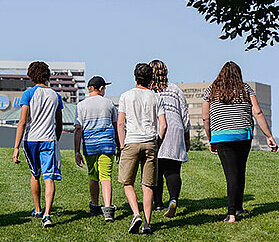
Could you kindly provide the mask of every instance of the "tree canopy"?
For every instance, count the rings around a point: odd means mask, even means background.
[[[222,28],[222,35],[218,37],[223,40],[230,38],[230,39],[234,39],[238,36],[243,37],[243,34],[246,38],[244,43],[246,46],[246,50],[256,49],[260,50],[268,45],[272,46],[277,42],[279,42],[279,36],[278,32],[279,28],[279,7],[278,0],[187,0],[187,6],[195,8],[200,14],[204,15],[206,21],[223,25]]]

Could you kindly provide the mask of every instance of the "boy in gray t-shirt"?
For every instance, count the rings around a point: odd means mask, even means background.
[[[124,184],[124,189],[127,199],[134,214],[134,217],[129,229],[129,233],[138,233],[142,221],[138,206],[136,194],[134,188],[135,179],[139,164],[141,162],[142,174],[143,204],[145,221],[142,228],[142,233],[151,233],[150,221],[152,208],[152,200],[153,194],[152,187],[157,185],[157,161],[158,141],[163,139],[166,127],[166,123],[163,106],[158,95],[148,89],[152,76],[152,69],[149,65],[141,63],[136,65],[134,73],[135,75],[136,87],[128,91],[121,95],[119,103],[118,130],[120,145],[122,152],[119,164],[119,172],[118,181]],[[157,122],[159,119],[159,133],[157,136]]]

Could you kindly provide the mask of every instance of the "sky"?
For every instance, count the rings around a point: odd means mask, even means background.
[[[0,0],[0,24],[1,28],[0,45],[0,60],[29,61],[39,60],[50,61],[82,61],[86,63],[86,80],[93,75],[100,75],[113,84],[107,88],[106,96],[118,96],[135,85],[133,74],[134,67],[139,62],[148,62],[154,59],[159,59],[165,62],[169,70],[169,80],[174,83],[189,82],[214,81],[224,63],[230,60],[234,61],[241,67],[244,81],[255,81],[271,85],[272,93],[272,128],[274,136],[279,137],[279,114],[278,110],[279,100],[276,96],[279,89],[278,74],[278,68],[279,46],[267,47],[260,51],[254,50],[245,52],[244,39],[239,38],[225,41],[218,39],[221,33],[221,26],[205,22],[204,18],[195,9],[186,7],[186,0],[65,0]]]

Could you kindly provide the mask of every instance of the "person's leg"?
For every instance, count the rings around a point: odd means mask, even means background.
[[[143,199],[143,205],[145,221],[148,224],[150,224],[152,209],[153,192],[152,188],[147,186],[143,184],[142,183]]]
[[[35,207],[35,212],[39,213],[40,212],[41,212],[40,198],[41,192],[40,182],[38,178],[37,180],[32,174],[30,181],[31,190],[32,194]]]
[[[105,181],[101,181],[102,189],[102,193],[104,202],[104,206],[107,207],[111,206],[112,194],[112,188],[111,181],[109,180]]]
[[[99,195],[99,182],[89,179],[89,189],[91,200],[94,205],[98,205]]]
[[[245,185],[245,181],[246,165],[247,161],[251,146],[251,140],[247,140],[239,143],[239,157],[238,170],[239,170],[238,174],[239,186],[238,192],[236,198],[236,211],[238,212],[242,212],[243,210],[243,200]]]
[[[170,200],[168,201],[175,200],[177,203],[180,192],[182,183],[180,174],[181,170],[181,162],[179,161],[167,159],[165,159],[166,167],[164,174],[165,178],[166,178],[166,182],[170,197]]]
[[[156,186],[157,184],[158,172],[157,147],[157,143],[156,141],[152,141],[150,142],[142,143],[142,150],[141,148],[142,153],[144,153],[145,158],[141,159],[142,163],[141,167],[142,173],[142,179],[143,201],[143,205],[145,218],[145,222],[143,226],[143,233],[148,227],[148,233],[151,233],[151,228],[150,223],[152,210],[152,206],[153,192],[152,187]]]
[[[97,205],[98,205],[99,197],[99,179],[98,164],[98,160],[99,156],[95,155],[93,156],[85,156],[85,160],[87,165],[88,170],[89,184],[89,189],[91,201],[90,204]]]
[[[127,144],[122,151],[120,160],[119,162],[119,166],[118,181],[124,185],[124,189],[126,197],[131,208],[135,216],[139,214],[139,210],[137,198],[134,188],[134,184],[137,172],[139,165],[138,157],[140,149],[140,143],[130,143],[132,144]]]
[[[33,210],[31,214],[33,217],[36,212],[39,213],[41,212],[41,207],[40,203],[41,191],[40,181],[41,167],[39,147],[39,142],[32,142],[24,141],[24,146],[23,144],[24,152],[25,156],[29,167],[31,171],[30,186],[33,199],[35,207],[35,211]]]
[[[153,187],[153,193],[154,197],[155,209],[157,209],[158,207],[159,210],[163,208],[163,200],[162,202],[163,188],[164,183],[163,179],[164,167],[163,161],[164,163],[164,159],[158,159],[158,177],[157,186]]]
[[[45,215],[50,215],[51,210],[55,194],[55,185],[54,180],[61,180],[60,165],[59,152],[56,141],[46,141],[42,142],[39,142],[40,150],[40,159],[43,177],[45,185]]]
[[[238,167],[239,159],[239,154],[240,150],[236,149],[237,145],[237,142],[223,142],[216,145],[219,157],[221,161],[223,167],[227,182],[228,205],[228,211],[229,219],[226,219],[227,222],[235,222],[236,206],[237,196],[239,193],[240,182],[238,178],[239,178],[239,171]]]
[[[50,215],[50,213],[52,206],[54,198],[55,192],[55,184],[53,179],[46,179],[44,180],[45,186],[45,213],[43,214],[48,215]]]
[[[125,194],[134,216],[128,231],[133,234],[139,232],[139,228],[142,222],[142,221],[139,210],[137,198],[134,188],[134,184],[139,164],[138,160],[138,156],[140,148],[140,144],[138,143],[134,143],[130,144],[126,144],[123,150],[122,149],[121,157],[119,162],[119,166],[118,181],[124,185],[124,188]]]
[[[114,155],[100,155],[98,159],[98,163],[99,179],[101,181],[102,187],[102,193],[105,206],[105,207],[109,207],[111,206],[112,198],[112,184],[111,180],[112,174],[112,169],[113,165]]]
[[[131,208],[133,212],[134,216],[136,216],[140,214],[138,204],[137,197],[135,192],[134,187],[133,185],[124,185],[124,189],[126,197]]]

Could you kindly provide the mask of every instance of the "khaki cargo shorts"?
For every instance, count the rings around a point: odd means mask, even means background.
[[[158,141],[154,140],[146,142],[142,143],[132,143],[126,144],[122,151],[119,164],[119,168],[118,181],[126,185],[132,185],[134,184],[139,165],[141,163],[141,181],[143,185],[150,186],[157,186],[158,168],[157,154],[158,148],[157,142]]]

